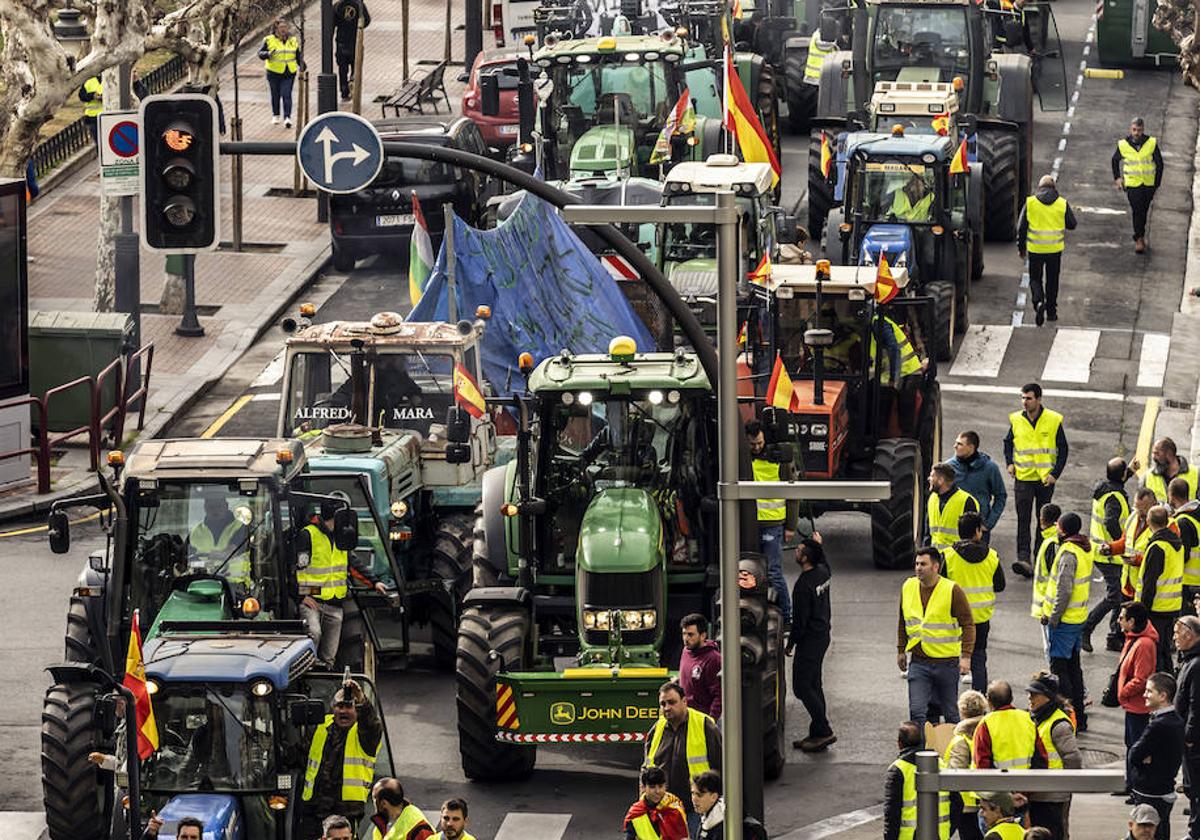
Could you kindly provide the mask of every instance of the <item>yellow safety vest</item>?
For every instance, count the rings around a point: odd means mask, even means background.
[[[366,802],[373,779],[376,754],[365,751],[358,739],[358,724],[354,723],[347,734],[343,760],[343,777],[340,799],[347,802]],[[305,774],[305,783],[302,795],[303,802],[312,799],[316,779],[321,763],[329,729],[333,724],[334,716],[330,714],[325,716],[324,723],[316,728],[310,747]]]
[[[1057,549],[1057,527],[1053,525],[1041,531],[1042,541],[1038,548],[1035,560],[1033,580],[1031,616],[1040,619],[1043,613],[1047,582],[1052,564],[1053,551]],[[1047,555],[1051,558],[1050,563],[1046,563]]]
[[[1036,746],[1036,727],[1031,717],[1027,712],[1012,707],[989,712],[978,725],[987,727],[991,743],[992,765],[998,769],[1030,769]],[[972,769],[977,769],[977,765],[973,762]]]
[[[972,495],[957,487],[943,508],[938,493],[930,493],[927,503],[927,518],[932,544],[936,546],[950,546],[959,539],[958,526],[959,519],[966,510],[967,500],[973,500]]]
[[[1070,724],[1070,717],[1061,709],[1057,709],[1048,718],[1037,725],[1037,733],[1047,753],[1048,770],[1063,769],[1063,764],[1061,756],[1055,748],[1051,735],[1051,730],[1058,720],[1065,720]]]
[[[921,371],[921,364],[913,345],[904,331],[897,323],[888,316],[882,316],[886,326],[891,329],[900,351],[900,376],[904,377]],[[881,379],[886,382],[890,377],[890,358],[886,353],[881,360]],[[873,364],[876,354],[876,342],[873,330],[869,350],[869,355]]]
[[[757,519],[761,522],[775,522],[782,523],[786,518],[786,500],[782,498],[761,499],[756,499],[757,513]],[[754,458],[752,464],[755,482],[774,482],[780,480],[780,464],[760,458]]]
[[[103,85],[101,80],[97,75],[86,80],[83,86],[85,93],[92,94],[92,98],[84,104],[84,116],[91,118],[96,118],[102,113],[104,108],[103,101]]]
[[[395,821],[389,828],[386,835],[382,834],[377,827],[373,828],[372,840],[404,840],[413,829],[423,823],[429,825],[428,821],[417,807],[409,803],[402,811]],[[474,840],[476,839],[464,831],[463,840]],[[434,838],[439,838],[443,835],[439,832]]]
[[[1074,582],[1067,609],[1061,618],[1063,624],[1082,624],[1086,620],[1092,572],[1091,552],[1083,549],[1075,543],[1064,542],[1059,546],[1047,585],[1043,615],[1050,616],[1053,611],[1053,606],[1057,599],[1057,569],[1058,563],[1064,552],[1069,552],[1076,556],[1076,565]]]
[[[1160,503],[1165,503],[1167,499],[1167,483],[1163,476],[1151,471],[1146,474],[1145,481],[1145,486],[1153,491]],[[1197,498],[1198,481],[1200,474],[1196,466],[1189,463],[1187,470],[1179,473],[1176,477],[1184,479],[1188,485],[1188,500]]]
[[[1011,820],[1014,818],[1008,818],[991,827],[984,832],[984,836],[987,837],[994,834],[1002,840],[1022,840],[1025,836],[1025,827]]]
[[[1026,414],[1022,411],[1012,412],[1009,417],[1013,436],[1015,478],[1024,481],[1041,481],[1050,474],[1057,459],[1057,434],[1063,422],[1063,415],[1043,407],[1035,424],[1031,424]]]
[[[995,611],[996,595],[993,585],[993,578],[1000,561],[995,549],[989,549],[987,556],[981,563],[971,563],[962,558],[955,548],[950,547],[943,553],[946,563],[946,576],[961,586],[970,603],[974,620],[978,623],[989,621]]]
[[[1155,137],[1151,136],[1146,138],[1140,149],[1136,149],[1123,138],[1117,143],[1122,159],[1122,167],[1123,183],[1126,188],[1145,186],[1153,186],[1156,181],[1157,170],[1153,157],[1157,142]]]
[[[899,769],[903,778],[903,787],[900,819],[899,840],[913,840],[917,824],[916,777],[916,767],[911,762],[897,758],[891,766]],[[940,840],[949,840],[950,830],[950,804],[948,791],[939,791],[938,831]]]
[[[337,548],[323,531],[315,525],[310,524],[303,529],[310,534],[311,551],[309,565],[297,571],[297,582],[300,587],[320,587],[320,593],[314,597],[323,600],[341,599],[346,596],[348,587],[347,576],[348,553]]]
[[[906,221],[928,221],[930,217],[932,201],[934,196],[932,192],[927,194],[915,204],[912,204],[906,191],[902,188],[896,190],[893,194],[893,201],[888,213]]]
[[[1146,550],[1156,544],[1162,548],[1164,555],[1164,566],[1156,585],[1155,595],[1150,608],[1150,612],[1161,613],[1179,612],[1182,607],[1182,589],[1184,562],[1182,547],[1177,548],[1162,539],[1152,539],[1147,543]],[[1142,571],[1137,577],[1134,599],[1141,600],[1143,589],[1145,563],[1143,559]]]
[[[1108,543],[1119,537],[1108,534],[1104,524],[1105,520],[1105,507],[1109,498],[1116,498],[1119,502],[1121,509],[1119,521],[1124,522],[1129,514],[1129,505],[1124,493],[1116,491],[1110,491],[1093,500],[1092,511],[1092,518],[1089,535],[1093,545],[1093,562],[1103,564],[1116,564],[1121,562],[1119,557],[1106,556],[1099,553],[1099,544]]]
[[[1143,554],[1149,543],[1152,532],[1148,526],[1142,529],[1135,539],[1139,521],[1137,513],[1133,512],[1126,520],[1124,530],[1124,550],[1123,557],[1132,560],[1136,554]],[[1132,565],[1125,563],[1122,570],[1122,588],[1135,591],[1140,588],[1141,565]]]
[[[1042,254],[1058,253],[1064,251],[1067,201],[1060,196],[1051,205],[1046,205],[1034,196],[1028,196],[1026,202],[1026,219],[1028,226],[1026,241],[1026,246],[1029,253]]]
[[[951,609],[954,583],[945,577],[939,578],[923,612],[921,601],[919,579],[914,576],[906,580],[902,589],[902,608],[908,639],[906,650],[912,650],[919,644],[926,655],[932,658],[957,658],[961,656],[961,627],[953,616]]]
[[[272,33],[265,38],[265,45],[269,52],[269,56],[265,61],[265,67],[267,71],[280,74],[287,73],[296,73],[298,69],[298,64],[296,60],[299,44],[298,38],[293,34],[285,43]]]
[[[819,85],[821,69],[826,57],[836,51],[836,44],[822,42],[818,36],[814,35],[810,40],[807,60],[805,68],[804,83],[812,85]]]
[[[969,767],[973,765],[973,740],[962,733],[956,733],[948,744],[942,758],[943,764],[948,766],[952,751],[957,743],[966,743],[968,752],[972,759],[968,766]],[[976,808],[978,801],[977,795],[970,791],[963,791],[960,793],[963,802],[964,808]]]
[[[660,836],[654,828],[653,824],[648,815],[644,814],[633,819],[631,823],[635,830],[636,837],[640,840],[661,840]]]
[[[1190,547],[1184,559],[1183,585],[1200,587],[1200,545]],[[1180,511],[1175,514],[1175,520],[1186,519],[1191,522],[1198,536],[1200,536],[1200,517],[1197,517],[1193,511]]]
[[[689,707],[688,712],[686,744],[689,777],[693,778],[711,768],[708,762],[708,747],[706,737],[706,722],[711,719],[707,714]],[[655,725],[648,754],[647,766],[654,766],[653,762],[661,743],[667,723],[666,717],[660,717]]]
[[[215,539],[208,527],[203,521],[193,528],[189,536],[189,545],[202,554],[211,554],[224,551],[231,548],[230,542],[242,525],[237,519],[233,519],[223,530],[219,537]],[[226,563],[224,575],[230,580],[248,585],[250,568],[249,557],[245,546],[240,553]],[[223,556],[217,556],[222,562],[227,559]]]

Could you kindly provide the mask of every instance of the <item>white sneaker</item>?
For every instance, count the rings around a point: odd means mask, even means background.
[[[280,121],[280,119],[278,115],[273,115],[271,119],[272,124],[278,125]]]
[[[290,128],[291,128],[293,124],[291,118],[289,117],[284,119],[284,123],[285,127]]]

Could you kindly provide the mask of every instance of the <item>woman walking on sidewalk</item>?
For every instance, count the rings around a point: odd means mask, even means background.
[[[292,91],[297,70],[305,66],[301,57],[298,38],[291,32],[290,26],[284,19],[276,19],[272,33],[266,37],[258,53],[259,58],[264,60],[270,92],[273,124],[278,124],[282,115],[284,125],[290,128],[292,124]]]

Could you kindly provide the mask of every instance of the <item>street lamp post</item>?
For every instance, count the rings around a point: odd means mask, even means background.
[[[332,45],[334,30],[333,0],[320,0],[321,71],[317,79],[317,97],[318,113],[323,114],[337,110],[336,76],[334,75]],[[321,190],[318,194],[318,222],[328,222],[328,193]]]

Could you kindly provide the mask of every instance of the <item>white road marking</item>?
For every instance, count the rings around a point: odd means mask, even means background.
[[[961,345],[950,371],[950,375],[990,378],[995,378],[998,374],[1003,362],[1005,354],[1013,333],[1013,326],[970,325],[963,337]]]
[[[1067,141],[1065,137],[1061,138],[1058,144],[1057,149],[1060,153],[1066,150]]]
[[[775,840],[824,840],[824,838],[832,837],[882,818],[884,811],[884,804],[878,804],[873,806],[833,816],[821,821],[797,828],[775,838]]]
[[[263,393],[254,394],[251,398],[251,402],[260,402],[279,401],[281,398],[281,394],[277,392],[265,392]]]
[[[565,832],[572,815],[568,814],[521,812],[508,812],[495,836],[495,840],[560,840]]]
[[[1114,402],[1128,401],[1138,404],[1144,402],[1144,398],[1137,398],[1115,392],[1053,388],[1043,388],[1043,395],[1055,399],[1084,399]],[[988,385],[980,383],[961,383],[941,382],[940,387],[943,392],[1010,395],[1015,399],[1018,395],[1020,384],[1006,385]]]
[[[263,370],[259,374],[251,384],[250,388],[266,387],[274,385],[278,383],[282,377],[283,372],[285,351],[281,350]]]
[[[1095,248],[1116,249],[1126,247],[1124,243],[1102,242],[1091,241],[1091,242],[1072,243],[1072,248]]]
[[[1022,309],[1026,306],[1027,296],[1025,290],[1019,290],[1017,296],[1016,301],[1016,305],[1017,309]]]
[[[1091,362],[1097,350],[1101,332],[1097,330],[1064,328],[1057,331],[1042,373],[1042,380],[1085,383],[1089,382]]]
[[[1122,209],[1081,205],[1072,205],[1073,209],[1078,212],[1095,214],[1100,215],[1124,215],[1126,211]]]
[[[1015,309],[1012,314],[1011,321],[1011,327],[1019,327],[1023,326],[1023,318],[1024,314],[1023,310]]]
[[[1147,333],[1143,336],[1138,369],[1137,388],[1162,388],[1170,346],[1170,335],[1161,333]]]
[[[1071,122],[1066,120],[1063,125],[1062,131],[1062,135],[1070,135]]]
[[[45,814],[41,812],[0,812],[0,835],[8,840],[37,840],[45,835],[46,829]]]

